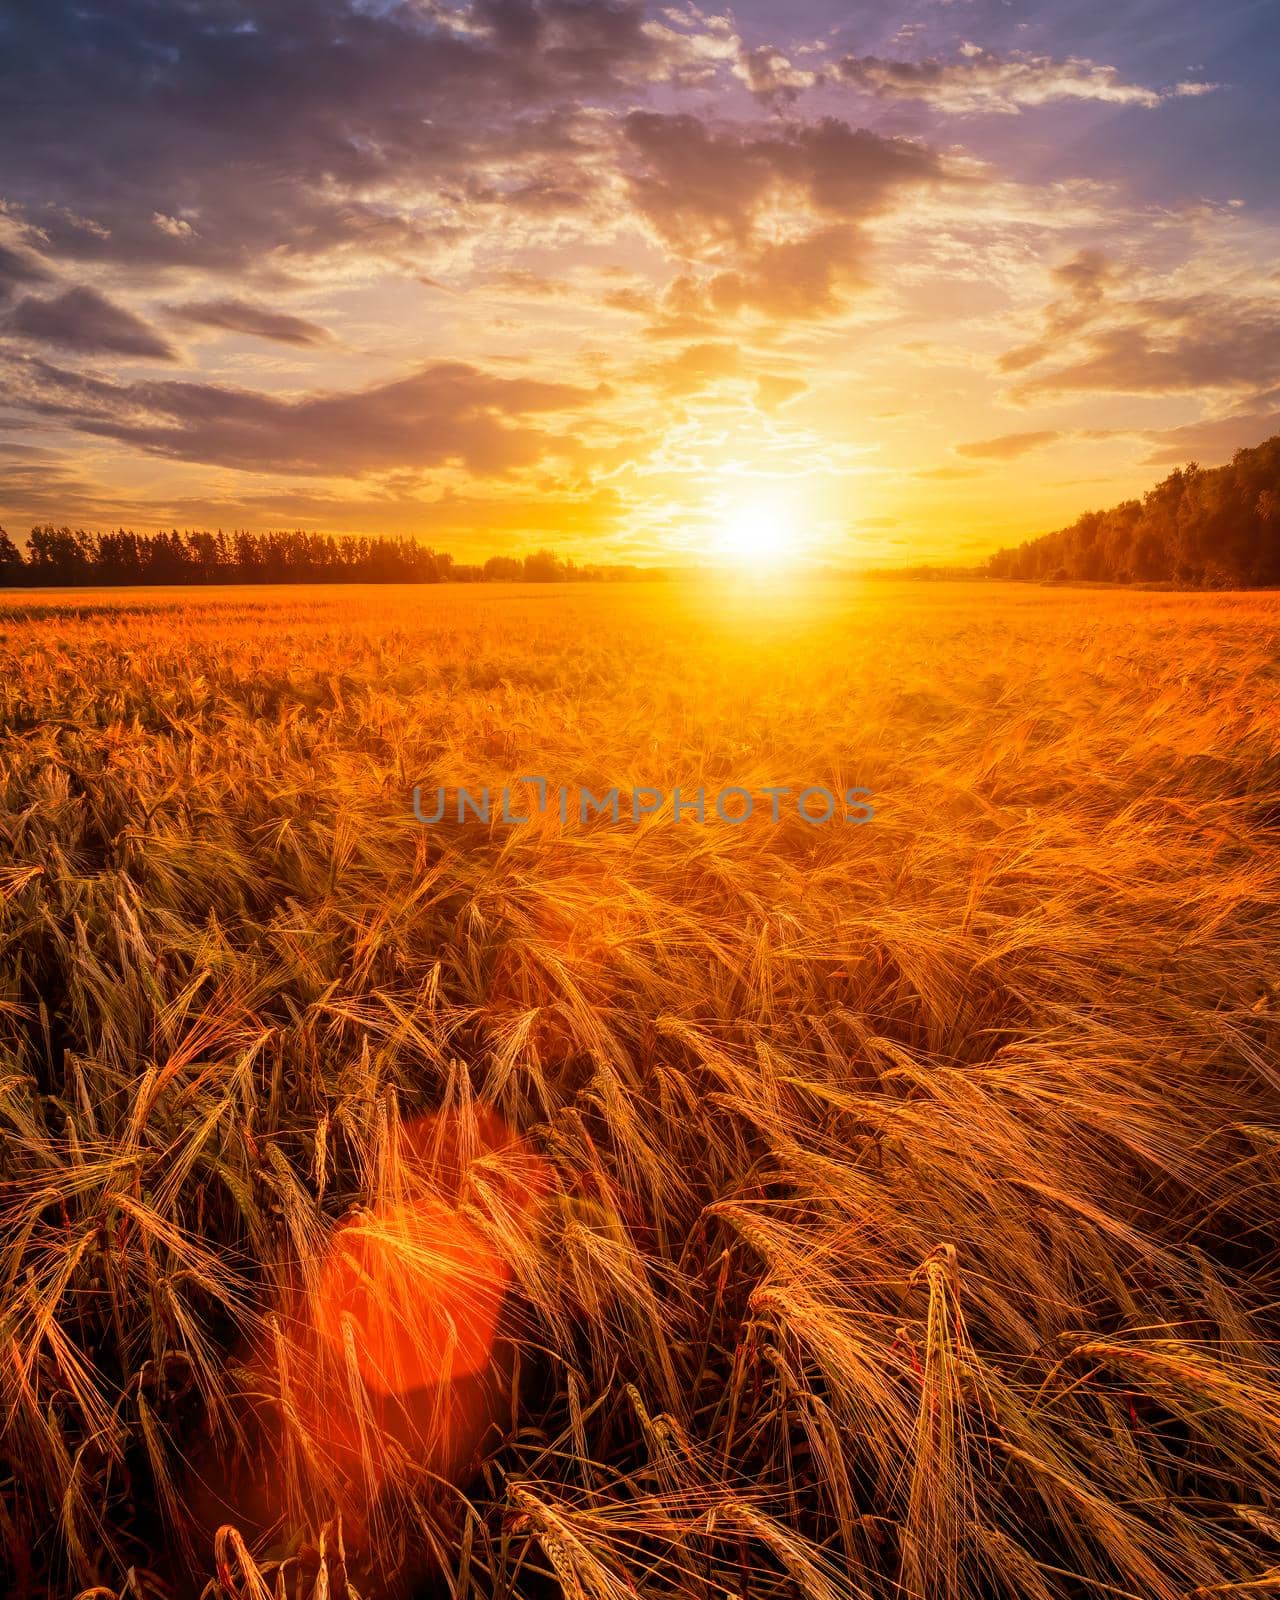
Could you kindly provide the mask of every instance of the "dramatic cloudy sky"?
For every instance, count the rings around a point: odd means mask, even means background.
[[[812,551],[842,560],[970,559],[1135,491],[1188,457],[1214,463],[1280,429],[1280,4],[1273,0],[749,0],[723,10],[631,0],[4,0],[0,5],[0,522],[19,533],[36,521],[413,532],[468,559],[553,542],[575,556],[648,561],[702,551],[736,505],[776,506]]]

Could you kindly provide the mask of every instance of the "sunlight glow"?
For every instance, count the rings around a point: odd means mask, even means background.
[[[774,569],[785,565],[795,548],[795,522],[788,509],[773,499],[767,497],[749,502],[739,502],[728,506],[720,516],[715,551],[723,561],[755,570]]]

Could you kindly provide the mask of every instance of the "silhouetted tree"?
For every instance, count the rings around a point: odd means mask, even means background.
[[[563,567],[560,560],[551,550],[541,549],[524,557],[523,574],[525,581],[541,582],[558,581],[564,576]]]
[[[0,528],[0,582],[12,586],[353,582],[398,583],[476,582],[497,577],[543,581],[591,576],[639,575],[635,569],[593,569],[586,573],[545,549],[523,559],[497,556],[484,565],[454,563],[453,557],[407,537],[338,537],[302,531],[254,533],[169,530],[146,536],[122,529],[101,534],[45,525],[32,528],[25,553]]]
[[[21,582],[26,570],[21,553],[2,526],[0,526],[0,585],[11,585]]]

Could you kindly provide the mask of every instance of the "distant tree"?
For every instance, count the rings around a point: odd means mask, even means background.
[[[558,581],[564,577],[564,570],[562,562],[552,551],[542,549],[524,557],[523,574],[525,581],[536,582]]]
[[[89,581],[93,569],[92,546],[89,537],[83,531],[75,532],[65,526],[44,525],[32,528],[28,544],[28,562],[34,582],[65,585],[81,584]]]
[[[403,583],[479,582],[487,579],[549,581],[564,579],[638,577],[638,568],[580,568],[544,549],[524,558],[495,557],[485,564],[455,564],[452,556],[407,537],[338,537],[299,530],[261,533],[169,530],[146,536],[122,529],[101,534],[45,524],[32,528],[25,555],[0,528],[0,583],[47,586],[75,584],[91,585],[368,582]]]
[[[0,525],[0,584],[10,586],[21,581],[25,575],[26,567],[21,553],[4,528]]]

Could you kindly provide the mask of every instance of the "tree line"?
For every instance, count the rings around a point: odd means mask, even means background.
[[[1189,586],[1229,588],[1280,584],[1280,434],[1255,447],[1238,451],[1228,465],[1207,470],[1194,462],[1171,473],[1142,498],[1083,515],[1069,527],[995,554],[987,569],[992,576],[1004,578],[1130,582],[1168,581]]]
[[[23,549],[0,526],[0,587],[93,586],[286,583],[426,583],[496,581],[534,582],[623,580],[645,576],[638,567],[578,565],[545,548],[522,557],[495,556],[481,565],[468,565],[411,538],[335,536],[304,532],[235,533],[175,530],[143,535],[122,529],[104,533],[48,525],[33,527]]]

